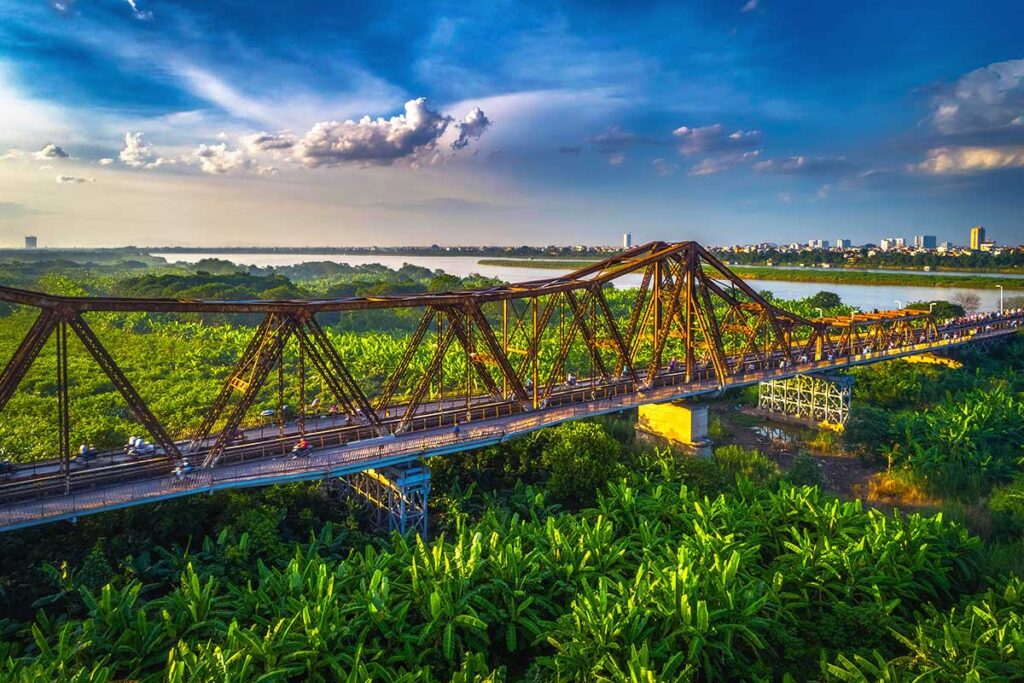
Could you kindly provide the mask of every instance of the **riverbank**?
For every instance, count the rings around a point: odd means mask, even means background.
[[[834,284],[960,288],[992,289],[1001,286],[1007,290],[1024,291],[1024,279],[1005,277],[959,275],[955,276],[930,273],[913,274],[907,273],[885,273],[858,271],[849,269],[835,270],[815,270],[783,269],[772,267],[729,266],[730,270],[746,279]],[[594,260],[516,259],[482,259],[477,263],[481,265],[526,268],[540,268],[567,271],[585,267],[593,264]]]

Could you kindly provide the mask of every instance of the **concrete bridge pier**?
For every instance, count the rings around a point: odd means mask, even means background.
[[[347,490],[364,501],[376,527],[381,530],[396,531],[404,535],[411,528],[426,540],[428,520],[428,505],[430,486],[430,470],[417,462],[404,465],[368,470],[342,479]]]
[[[637,435],[642,439],[663,442],[695,451],[701,455],[709,454],[711,442],[708,436],[708,404],[691,401],[677,401],[669,403],[641,405],[638,409]]]

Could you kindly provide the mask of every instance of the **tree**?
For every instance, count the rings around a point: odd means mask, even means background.
[[[980,299],[978,295],[973,292],[969,292],[968,291],[955,293],[953,297],[953,302],[959,305],[968,313],[972,313],[978,310],[980,306]]]
[[[910,303],[906,308],[914,310],[931,310],[935,318],[939,320],[959,317],[965,315],[966,312],[963,306],[944,300],[935,300],[929,302],[923,301]]]
[[[806,299],[807,303],[812,306],[826,309],[830,309],[840,307],[842,303],[840,296],[832,292],[826,291],[819,291],[818,293]]]
[[[571,422],[557,428],[548,444],[542,451],[542,463],[551,470],[548,488],[553,497],[564,502],[587,504],[594,500],[598,489],[604,486],[620,468],[621,446],[597,423]]]

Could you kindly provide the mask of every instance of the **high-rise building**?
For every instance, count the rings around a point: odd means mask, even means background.
[[[973,250],[980,250],[982,245],[986,240],[986,235],[984,227],[980,225],[970,228],[970,248]]]
[[[895,248],[901,248],[905,246],[905,238],[883,238],[880,242],[880,247],[884,252]]]
[[[27,235],[24,238],[24,247],[27,249],[33,249],[37,248],[37,236]]]
[[[914,237],[914,247],[921,249],[935,249],[937,244],[937,240],[935,236],[927,235],[918,235]]]
[[[852,243],[850,239],[842,238],[838,238],[835,243],[837,248],[846,249],[851,247]]]
[[[623,249],[627,249],[631,248],[632,244],[632,236],[630,232],[623,233]]]
[[[808,244],[809,247],[817,249],[826,249],[830,246],[828,240],[815,239],[809,241]]]

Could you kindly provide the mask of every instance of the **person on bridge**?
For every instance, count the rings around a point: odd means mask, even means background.
[[[454,424],[452,431],[453,435],[457,438],[459,437],[460,433],[460,426],[457,420]]]
[[[674,373],[676,369],[676,360],[674,357],[670,359],[669,366],[669,371],[670,373]]]

